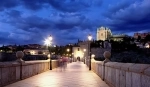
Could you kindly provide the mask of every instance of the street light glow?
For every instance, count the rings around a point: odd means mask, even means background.
[[[51,54],[51,48],[50,47],[52,44],[52,39],[53,39],[51,35],[46,39],[45,38],[44,44],[48,46],[49,54],[47,55],[49,59],[50,58],[50,70],[52,70],[52,60],[50,56],[51,56],[52,52]]]
[[[50,54],[49,54],[47,56],[50,60]]]
[[[86,50],[87,49],[82,50],[85,52]]]
[[[91,70],[91,43],[87,44],[89,45],[89,50],[88,48],[90,57],[89,66],[89,70]],[[92,37],[89,33],[88,37],[89,43],[92,39]]]
[[[47,38],[51,41],[53,40],[51,39],[53,39],[51,35]]]
[[[71,51],[69,50],[71,49],[67,49],[67,52]]]
[[[93,54],[90,56],[93,58],[96,56]]]
[[[44,44],[48,46],[50,45],[50,43],[48,39],[45,39]]]
[[[89,33],[88,38],[88,40],[91,41],[92,39],[92,37]]]
[[[44,44],[48,46],[50,46],[52,42],[52,38],[53,39],[51,35],[46,39],[45,38]]]

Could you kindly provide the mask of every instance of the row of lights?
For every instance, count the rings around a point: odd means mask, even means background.
[[[46,39],[44,40],[46,41],[44,41],[47,46],[51,46],[52,44],[52,39],[53,39],[51,35]],[[50,70],[52,70],[52,60],[50,58]],[[92,39],[92,37],[89,33],[88,38],[88,40],[91,41]],[[51,57],[50,56],[51,53],[49,49],[50,54],[47,56]],[[67,49],[67,52],[71,51],[69,50],[71,49]],[[86,50],[87,49],[84,49],[84,53]],[[90,55],[90,60],[91,58],[91,53]]]

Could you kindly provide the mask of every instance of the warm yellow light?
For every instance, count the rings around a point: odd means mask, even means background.
[[[92,39],[92,37],[89,33],[88,38],[88,40],[91,41]]]
[[[31,51],[31,55],[32,53],[34,56],[35,52],[36,51]]]
[[[145,46],[145,48],[149,48],[150,47],[148,43],[146,43]]]
[[[96,56],[93,54],[90,56],[93,58]]]
[[[50,58],[50,54],[48,54],[47,57]]]
[[[71,51],[69,50],[71,49],[67,49],[67,52]]]
[[[82,50],[85,52],[86,50],[87,49]]]
[[[149,45],[147,45],[146,48],[149,48]]]
[[[81,57],[82,59],[83,55],[83,52],[79,51],[78,51],[73,55],[76,57]]]
[[[42,53],[45,54],[45,53],[46,52]]]

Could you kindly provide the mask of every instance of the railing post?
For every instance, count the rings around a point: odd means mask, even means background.
[[[105,63],[110,62],[111,53],[109,51],[105,51],[103,55],[105,59],[103,62],[102,67],[102,79],[104,82],[105,76]]]
[[[17,51],[16,54],[17,59],[16,62],[20,63],[20,80],[22,80],[22,67],[23,63],[25,63],[24,59],[23,61],[22,59],[24,55],[25,54],[21,51]]]

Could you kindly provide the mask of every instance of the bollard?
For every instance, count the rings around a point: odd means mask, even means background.
[[[17,51],[16,54],[17,60],[16,60],[19,64],[20,62],[20,80],[22,80],[22,64],[26,62],[23,60],[22,59],[24,55],[25,54],[21,51]]]
[[[103,70],[102,77],[103,82],[105,78],[105,63],[110,62],[111,53],[109,51],[105,51],[103,55],[105,57],[105,61],[104,59],[102,66],[103,69],[101,70]]]

